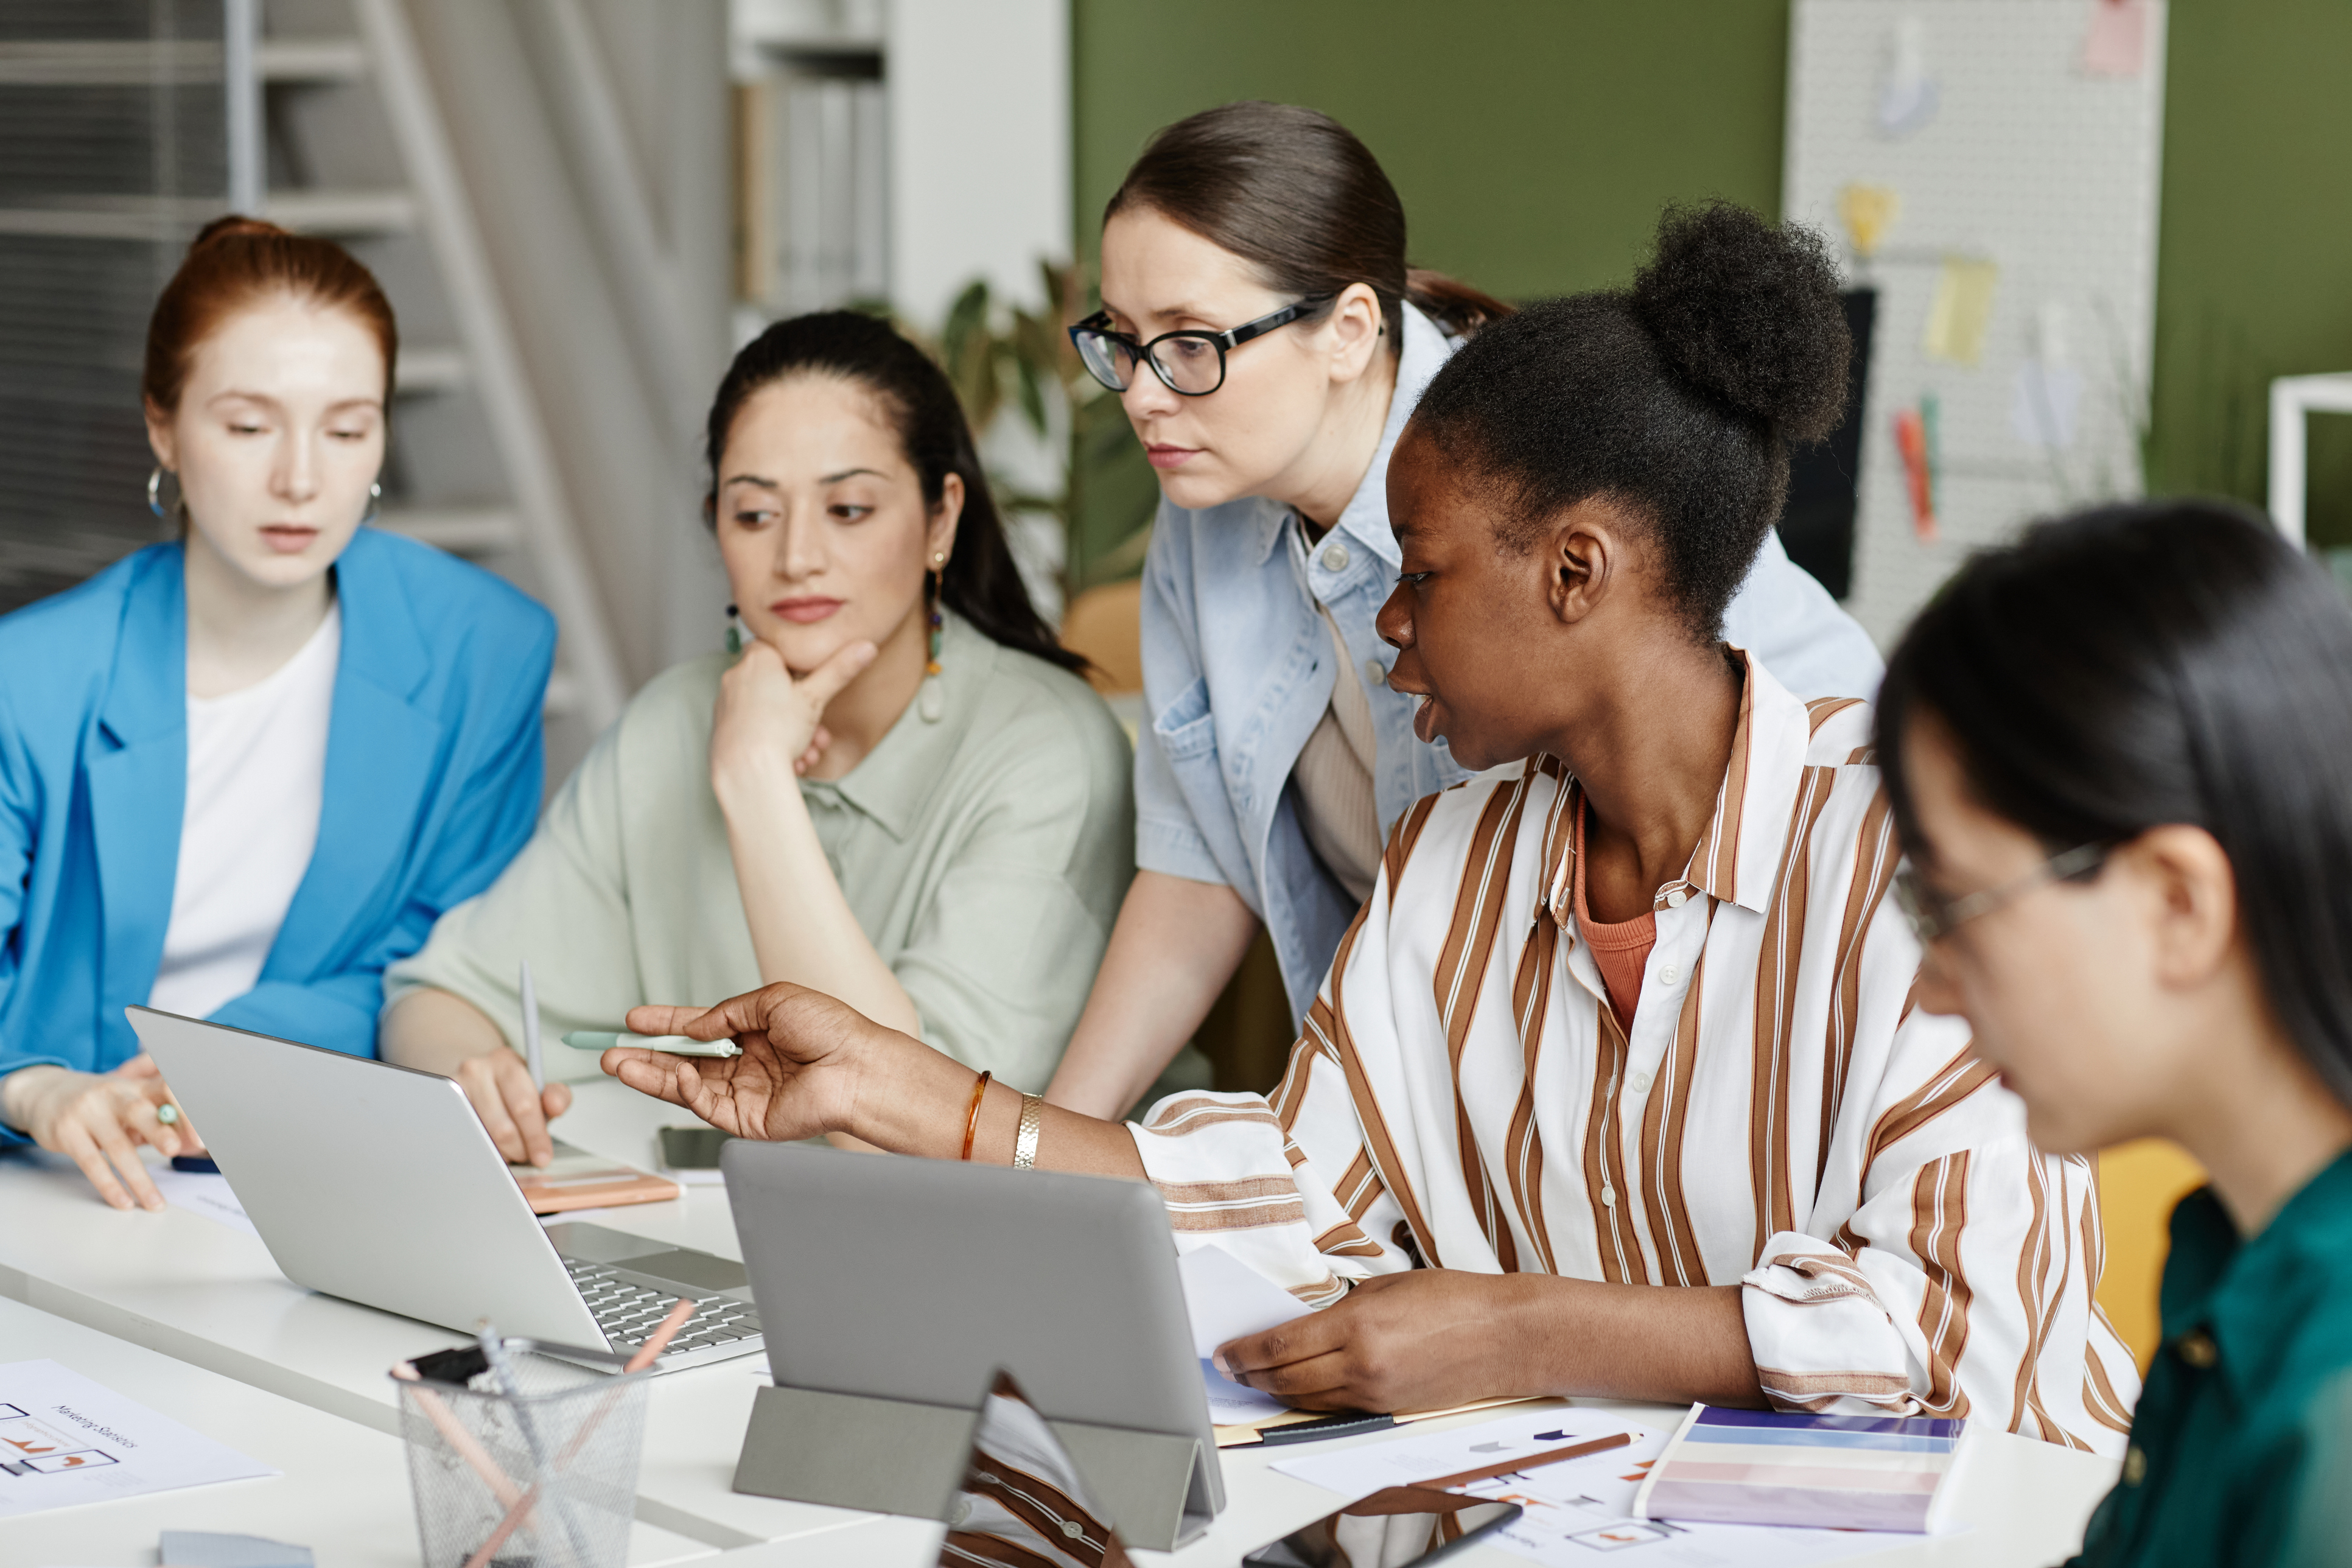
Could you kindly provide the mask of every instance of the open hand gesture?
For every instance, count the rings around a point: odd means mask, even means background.
[[[743,1054],[729,1058],[684,1058],[640,1048],[614,1047],[601,1058],[602,1069],[638,1091],[682,1106],[715,1127],[737,1136],[771,1141],[799,1140],[848,1129],[857,1111],[857,1085],[864,1058],[899,1037],[830,995],[789,983],[778,983],[709,1007],[647,1005],[631,1009],[626,1021],[631,1030],[646,1035],[681,1035],[702,1041],[733,1037]]]

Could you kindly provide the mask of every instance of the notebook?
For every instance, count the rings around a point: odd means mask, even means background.
[[[1695,1404],[1635,1496],[1633,1511],[1637,1519],[1925,1532],[1938,1525],[1967,1422],[1953,1418],[1843,1415],[1727,1409]]]
[[[534,1212],[543,1216],[582,1209],[667,1201],[679,1197],[682,1189],[677,1183],[553,1140],[553,1159],[547,1167],[509,1166]]]

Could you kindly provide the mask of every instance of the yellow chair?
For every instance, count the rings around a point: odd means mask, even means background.
[[[2105,1242],[2105,1268],[2096,1293],[2098,1302],[2145,1372],[2160,1340],[2158,1293],[2162,1271],[2168,1251],[2168,1226],[2172,1207],[2208,1179],[2200,1166],[2169,1140],[2144,1139],[2109,1148],[2097,1156],[2100,1213]]]

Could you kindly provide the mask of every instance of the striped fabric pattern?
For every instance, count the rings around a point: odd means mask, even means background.
[[[1798,701],[1750,658],[1738,731],[1714,815],[1683,879],[1657,891],[1657,938],[1631,1031],[1620,1028],[1572,912],[1574,782],[1554,758],[1537,757],[1510,783],[1478,778],[1416,804],[1394,826],[1376,888],[1342,942],[1281,1082],[1269,1097],[1190,1092],[1161,1103],[1134,1133],[1146,1169],[1168,1197],[1180,1247],[1223,1246],[1316,1306],[1338,1300],[1353,1279],[1423,1265],[1664,1286],[1743,1284],[1750,1344],[1769,1397],[1789,1410],[1968,1416],[2068,1446],[2119,1456],[2138,1386],[2132,1359],[2094,1303],[2099,1248],[2094,1176],[2085,1160],[2042,1155],[2027,1142],[2021,1105],[1969,1053],[1966,1024],[1912,1005],[1919,950],[1887,894],[1899,850],[1872,753],[1870,709],[1851,699]]]

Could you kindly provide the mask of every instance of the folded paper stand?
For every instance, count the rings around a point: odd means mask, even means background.
[[[778,1385],[759,1389],[732,1484],[734,1491],[849,1509],[936,1520],[962,1479],[971,1447],[974,1415],[972,1408],[929,1405]],[[1195,1437],[1055,1420],[1049,1424],[1128,1546],[1170,1551],[1205,1531],[1213,1517],[1206,1465],[1214,1461]]]

